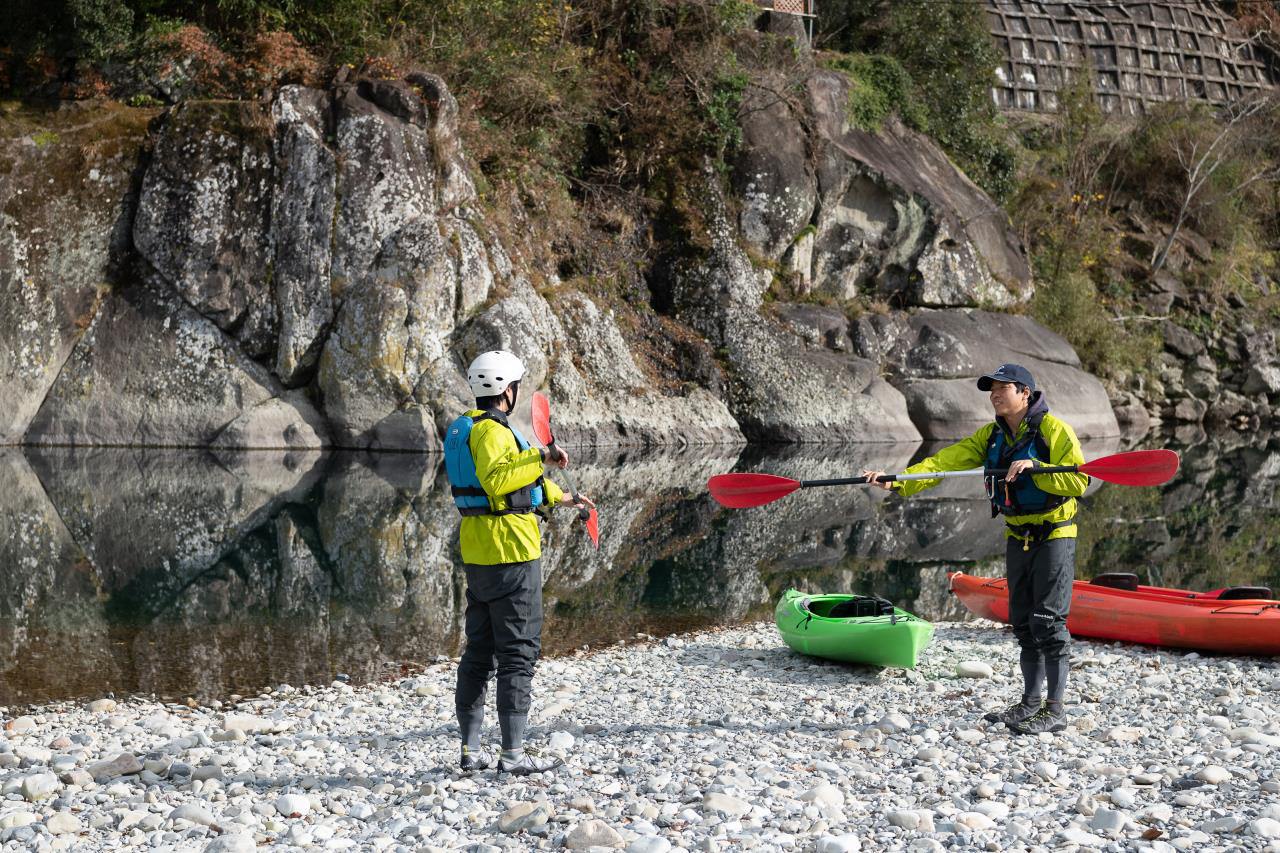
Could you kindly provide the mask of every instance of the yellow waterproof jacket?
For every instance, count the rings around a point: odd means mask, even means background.
[[[1035,485],[1044,492],[1073,498],[1047,512],[1033,514],[1004,516],[1006,523],[1015,526],[1067,521],[1076,517],[1077,502],[1074,498],[1084,494],[1090,479],[1087,475],[1077,473],[1033,474]],[[966,470],[982,467],[985,462],[989,440],[997,425],[994,421],[976,431],[973,435],[943,449],[919,463],[906,469],[903,473],[915,473]],[[1051,414],[1045,414],[1040,424],[1040,433],[1048,448],[1048,459],[1037,461],[1044,466],[1083,465],[1084,459],[1078,438],[1070,426]],[[942,480],[921,480],[892,483],[896,492],[905,497],[937,485]],[[1077,536],[1077,525],[1070,524],[1053,530],[1046,539],[1072,538]],[[1021,439],[1029,428],[1025,416],[1014,436],[1015,441]],[[1011,530],[1007,527],[1006,537],[1020,538]]]
[[[532,484],[544,473],[539,449],[533,446],[521,452],[510,429],[495,420],[486,419],[475,423],[470,434],[469,443],[478,478],[494,510],[507,509],[506,503],[502,496]],[[462,516],[460,528],[460,545],[463,562],[475,565],[490,565],[531,561],[541,556],[539,516],[532,513]],[[548,478],[543,485],[546,506],[554,506],[563,500],[563,491]],[[465,413],[474,418],[484,414],[479,409]]]

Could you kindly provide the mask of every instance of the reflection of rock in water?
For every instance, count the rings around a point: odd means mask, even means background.
[[[0,473],[8,487],[0,497],[0,704],[112,690],[217,695],[287,682],[326,681],[338,670],[361,680],[382,676],[402,660],[423,661],[459,650],[462,588],[455,543],[458,520],[436,456],[337,454],[307,472],[255,453],[221,460],[204,453],[41,450],[0,452]],[[730,511],[715,504],[704,491],[707,476],[735,469],[764,471],[806,479],[856,474],[864,465],[900,470],[914,450],[888,446],[849,448],[793,447],[776,456],[727,450],[705,453],[582,452],[573,471],[580,487],[600,499],[602,547],[596,552],[571,514],[560,510],[546,529],[544,558],[550,651],[766,614],[783,589],[880,594],[931,619],[964,616],[942,579],[946,569],[1002,574],[1001,522],[991,519],[978,482],[955,481],[904,502],[860,486],[804,489],[761,509]],[[1279,585],[1280,447],[1212,444],[1187,450],[1179,479],[1163,489],[1096,488],[1082,503],[1079,574],[1125,568],[1159,584],[1204,588],[1252,581]]]
[[[0,447],[0,483],[4,484],[0,514],[0,705],[60,698],[81,689],[80,685],[94,679],[118,680],[121,674],[111,657],[109,629],[101,613],[94,570],[73,540],[19,449]]]
[[[574,475],[578,486],[598,500],[602,532],[600,551],[592,549],[578,522],[567,512],[559,513],[547,529],[543,560],[546,579],[547,629],[544,645],[550,653],[633,636],[636,631],[661,631],[707,626],[724,620],[711,599],[674,603],[668,584],[674,559],[685,559],[689,551],[705,544],[712,532],[717,509],[705,492],[706,479],[733,466],[739,448],[714,448],[656,455],[647,452],[642,460],[627,461],[625,451],[617,455],[613,465],[589,468]]]
[[[453,566],[457,517],[449,492],[436,477],[439,456],[401,456],[383,457],[343,457],[326,482],[317,515],[326,561],[333,567],[336,605],[331,617],[337,660],[352,677],[363,680],[383,675],[392,661],[429,661],[438,654],[456,652],[461,620],[461,578]]]
[[[1002,577],[1004,573],[1003,558],[998,558],[976,563],[923,566],[919,568],[919,590],[913,606],[913,612],[932,621],[966,621],[974,618],[956,596],[951,593],[947,576],[950,572],[961,571],[967,574],[986,577]]]
[[[1087,501],[1082,523],[1078,566],[1083,577],[1105,571],[1124,570],[1137,572],[1144,583],[1195,590],[1252,583],[1280,587],[1280,522],[1275,511],[1280,505],[1280,444],[1251,437],[1226,437],[1187,448],[1181,453],[1182,465],[1174,482],[1160,489],[1129,489],[1109,485]]]
[[[248,532],[263,524],[293,491],[306,490],[315,479],[318,454],[242,453],[229,466],[208,451],[121,449],[32,449],[27,450],[41,481],[76,540],[93,563],[108,592],[123,587],[141,572],[168,572],[179,578],[210,566]]]
[[[116,611],[123,619],[137,619],[137,629],[130,640],[136,689],[165,696],[179,695],[216,696],[228,688],[243,689],[275,683],[303,683],[305,678],[323,675],[309,667],[304,649],[315,641],[298,643],[298,636],[317,630],[309,623],[277,622],[271,619],[272,595],[280,576],[280,563],[272,524],[268,524],[242,537],[224,557],[160,599],[146,597],[147,589],[127,589],[112,604],[119,609],[136,592],[138,609],[131,613]],[[277,642],[272,629],[279,627],[294,633],[286,642]]]

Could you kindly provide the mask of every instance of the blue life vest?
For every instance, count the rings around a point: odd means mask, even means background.
[[[520,452],[531,447],[519,431],[510,426],[502,412],[487,411],[473,419],[465,414],[457,418],[447,429],[444,443],[445,465],[455,505],[462,516],[489,515],[501,515],[532,512],[545,501],[541,476],[532,484],[502,496],[508,507],[503,510],[495,510],[478,477],[469,441],[475,424],[483,420],[492,420],[507,428],[513,434]]]
[[[1027,471],[1011,484],[1002,479],[988,478],[988,495],[991,501],[992,517],[999,515],[1026,515],[1047,512],[1066,503],[1070,497],[1051,494],[1040,489]],[[985,462],[986,469],[1006,469],[1016,460],[1029,459],[1048,464],[1049,448],[1040,433],[1040,425],[1046,411],[1042,411],[1027,418],[1027,428],[1019,440],[1011,442],[1003,424],[997,421],[988,441]]]

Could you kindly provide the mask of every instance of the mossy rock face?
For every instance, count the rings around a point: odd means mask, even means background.
[[[0,106],[0,397],[11,402],[0,411],[0,444],[19,442],[71,350],[90,325],[117,278],[117,268],[129,248],[129,225],[133,208],[135,174],[141,160],[153,111],[128,109],[117,104],[84,104],[54,111],[42,111],[10,105]]]

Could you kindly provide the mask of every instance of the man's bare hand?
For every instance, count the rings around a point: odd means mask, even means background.
[[[580,493],[575,493],[571,498],[573,506],[578,509],[593,509],[597,506],[587,495]]]
[[[566,469],[569,463],[569,458],[567,452],[557,445],[553,445],[546,449],[546,462],[557,465],[561,469]]]
[[[1034,469],[1035,465],[1035,461],[1028,459],[1020,459],[1011,463],[1005,476],[1005,481],[1010,482],[1015,481],[1020,473],[1029,469]]]
[[[869,484],[887,491],[892,491],[892,484],[889,482],[882,482],[878,479],[885,476],[885,472],[879,471],[875,471],[864,469],[861,475],[866,478]]]

